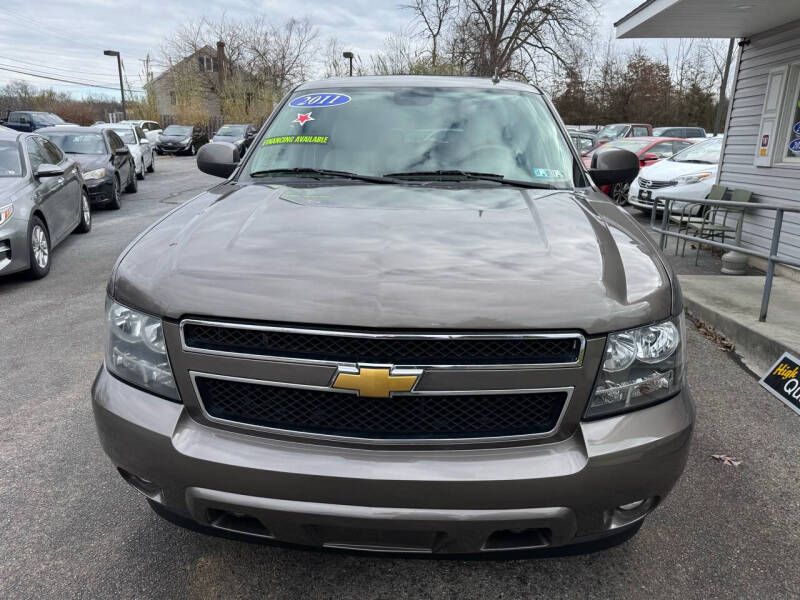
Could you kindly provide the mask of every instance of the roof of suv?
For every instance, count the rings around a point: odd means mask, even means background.
[[[303,82],[294,91],[299,91],[315,89],[322,87],[346,87],[350,88],[359,87],[426,87],[459,88],[504,89],[542,93],[536,86],[510,80],[501,80],[496,84],[489,78],[477,78],[453,76],[439,76],[395,75],[393,76],[365,76],[332,78]]]

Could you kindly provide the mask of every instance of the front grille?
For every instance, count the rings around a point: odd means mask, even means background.
[[[265,328],[253,329],[187,322],[183,328],[184,342],[187,348],[235,353],[351,363],[357,362],[402,365],[430,365],[453,364],[461,365],[542,364],[577,363],[580,359],[583,338],[579,335],[544,337],[476,337],[470,338],[448,337],[365,337],[308,331],[284,331]]]
[[[195,381],[200,399],[210,417],[246,424],[300,432],[364,438],[410,439],[474,438],[547,433],[555,428],[568,396],[566,391],[520,393],[516,394],[408,395],[379,398],[361,397],[353,394],[283,387],[262,384],[205,377],[197,375]]]
[[[651,180],[639,177],[638,182],[642,189],[659,189],[675,185],[676,181],[663,181]]]

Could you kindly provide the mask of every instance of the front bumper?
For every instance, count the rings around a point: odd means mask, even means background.
[[[652,200],[648,202],[644,201],[639,198],[639,192],[641,188],[637,180],[631,183],[628,200],[628,204],[649,212],[652,210],[653,202],[655,202],[657,213],[663,210],[665,197],[676,198],[680,198],[687,202],[673,201],[671,205],[671,212],[675,213],[681,211],[686,204],[694,201],[701,200],[706,198],[711,189],[711,183],[705,181],[688,185],[670,186],[651,190]]]
[[[101,367],[92,389],[94,415],[103,448],[127,480],[166,510],[206,526],[297,544],[367,550],[454,553],[561,546],[615,533],[640,519],[666,496],[684,469],[694,422],[694,405],[688,390],[661,404],[628,414],[581,424],[570,438],[556,443],[499,448],[423,450],[376,450],[279,440],[242,432],[210,428],[193,420],[182,405],[162,399],[123,383]],[[615,512],[615,507],[650,498],[637,515]]]
[[[29,220],[21,219],[13,217],[0,228],[0,276],[25,270],[30,267],[30,262],[28,242],[28,236]]]
[[[114,198],[114,184],[112,178],[104,178],[106,179],[92,180],[85,180],[85,184],[88,190],[90,203],[93,205],[103,205],[111,202]]]
[[[156,150],[163,153],[167,154],[172,153],[184,152],[188,151],[191,147],[191,142],[185,145],[165,144],[160,143],[156,145]]]

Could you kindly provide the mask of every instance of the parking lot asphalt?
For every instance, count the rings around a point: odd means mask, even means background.
[[[158,158],[156,172],[140,183],[138,194],[124,196],[121,211],[96,211],[93,231],[86,236],[75,235],[55,250],[51,274],[33,283],[15,277],[0,279],[0,579],[0,598],[537,598],[800,598],[800,418],[764,391],[736,360],[689,327],[689,381],[697,403],[697,426],[686,471],[669,498],[651,515],[638,535],[622,545],[598,553],[568,557],[478,561],[405,559],[347,555],[245,543],[180,529],[156,516],[137,493],[124,483],[102,452],[94,427],[88,390],[103,357],[105,284],[116,256],[140,231],[160,215],[218,181],[197,171],[193,158]],[[720,453],[742,461],[740,466],[729,466],[711,456]]]

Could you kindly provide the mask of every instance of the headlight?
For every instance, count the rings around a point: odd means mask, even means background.
[[[685,185],[697,183],[706,179],[712,176],[712,172],[703,172],[687,175],[676,177],[676,181],[678,185]]]
[[[4,206],[0,207],[0,226],[7,222],[11,217],[13,213],[13,204],[9,204]]]
[[[106,303],[106,314],[108,333],[105,362],[108,369],[120,379],[169,399],[180,401],[166,351],[161,319],[134,310],[108,299]]]
[[[681,315],[674,319],[636,329],[615,333],[608,336],[604,358],[596,384],[585,414],[585,418],[603,417],[647,406],[669,397],[678,392],[683,384],[685,364],[685,317]]]
[[[97,169],[90,171],[86,172],[83,176],[85,180],[101,179],[105,177],[107,171],[103,168],[99,168],[101,169]]]

